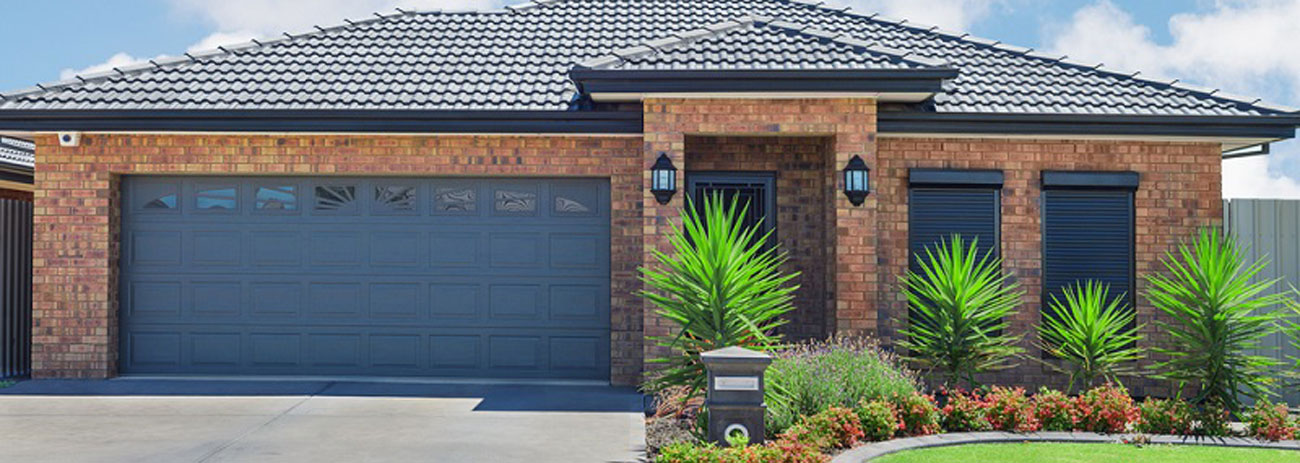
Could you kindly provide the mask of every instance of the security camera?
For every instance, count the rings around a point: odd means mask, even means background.
[[[59,132],[58,137],[60,145],[64,147],[75,147],[79,146],[81,138],[81,132]]]

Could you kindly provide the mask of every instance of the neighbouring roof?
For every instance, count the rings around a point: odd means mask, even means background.
[[[30,141],[6,137],[0,137],[0,167],[16,167],[24,169],[33,169],[35,161],[35,147],[34,143]]]
[[[651,68],[851,68],[859,66],[941,66],[957,70],[957,76],[945,82],[927,112],[1023,115],[1294,116],[1294,110],[1227,93],[1065,59],[964,34],[797,0],[542,0],[495,12],[400,12],[267,41],[259,41],[45,85],[0,96],[0,111],[14,110],[575,110],[583,104],[569,73],[578,65],[620,56],[612,65]],[[701,29],[730,19],[750,25],[697,37]],[[758,25],[749,17],[771,18],[772,23]],[[624,56],[631,47],[645,47],[641,53]]]

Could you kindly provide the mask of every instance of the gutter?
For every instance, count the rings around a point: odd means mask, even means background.
[[[642,113],[638,111],[507,111],[480,110],[468,111],[404,110],[0,110],[0,130],[36,132],[69,131],[170,131],[408,133],[544,133],[567,134],[617,134],[638,133],[642,132]]]
[[[931,112],[883,112],[878,113],[878,132],[884,133],[985,134],[1026,135],[1152,135],[1288,139],[1293,138],[1300,123],[1300,115],[1254,116],[1156,116],[1132,115],[1024,114],[935,113]]]
[[[943,80],[957,77],[959,71],[949,68],[872,70],[626,70],[575,68],[568,73],[582,94],[615,93],[695,93],[798,92],[866,92],[893,93],[936,93],[942,91]]]

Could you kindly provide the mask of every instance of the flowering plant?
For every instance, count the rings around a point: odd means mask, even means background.
[[[1075,405],[1076,417],[1075,421],[1076,429],[1084,431],[1103,433],[1125,433],[1128,424],[1135,421],[1138,417],[1138,411],[1126,388],[1107,385],[1088,390],[1085,394],[1075,398]]]
[[[1038,420],[1033,407],[1023,388],[1007,388],[994,386],[983,398],[983,405],[988,409],[986,418],[994,430],[1018,432],[1035,432],[1041,428],[1041,424]]]
[[[984,405],[977,392],[965,393],[961,389],[947,391],[947,403],[942,409],[943,429],[949,432],[963,432],[986,431],[992,428],[987,418],[988,410]]]
[[[839,407],[831,407],[826,410],[813,415],[803,417],[800,422],[781,435],[781,439],[808,445],[821,450],[837,448],[849,448],[856,444],[864,435],[859,417],[853,410]]]
[[[1274,404],[1267,400],[1260,400],[1244,417],[1248,432],[1251,436],[1261,440],[1274,441],[1297,438],[1297,423],[1289,417],[1287,406],[1283,404]]]
[[[1139,405],[1139,417],[1136,427],[1139,432],[1153,434],[1191,435],[1194,431],[1193,409],[1186,402],[1178,400],[1147,399]]]
[[[1074,428],[1073,405],[1071,399],[1062,392],[1042,387],[1032,399],[1032,404],[1035,418],[1039,421],[1041,430],[1052,431],[1070,431]]]
[[[904,427],[895,409],[890,403],[883,401],[866,401],[854,410],[861,423],[861,428],[866,440],[879,441],[890,439]]]
[[[891,400],[901,422],[900,434],[908,436],[919,436],[940,433],[940,424],[942,417],[939,409],[935,405],[933,397],[915,393],[895,396]]]

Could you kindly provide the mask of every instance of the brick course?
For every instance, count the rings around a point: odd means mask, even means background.
[[[425,175],[581,176],[610,178],[612,206],[612,341],[611,378],[616,384],[634,384],[642,369],[641,300],[633,295],[639,287],[636,268],[641,258],[641,140],[635,137],[487,136],[392,136],[84,135],[81,147],[60,147],[52,134],[37,138],[40,166],[35,177],[38,185],[35,203],[33,372],[39,378],[102,378],[117,374],[117,292],[120,177],[129,174],[182,174]]]

